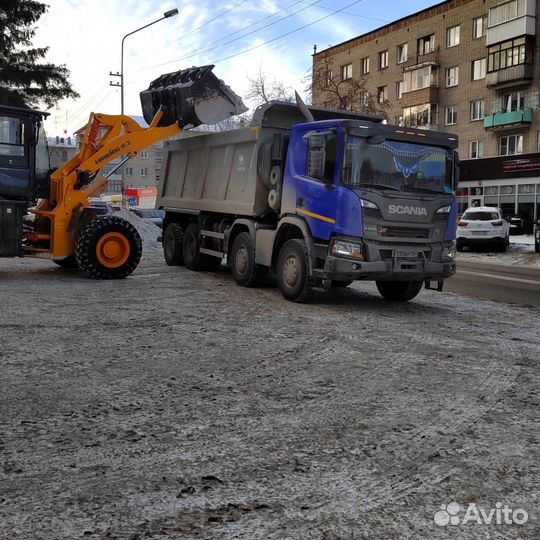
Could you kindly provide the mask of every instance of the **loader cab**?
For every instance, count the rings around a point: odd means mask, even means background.
[[[42,127],[42,121],[49,113],[28,109],[5,106],[0,106],[0,199],[20,201],[31,201],[35,196],[38,182],[46,175],[49,169],[49,162],[45,136]]]

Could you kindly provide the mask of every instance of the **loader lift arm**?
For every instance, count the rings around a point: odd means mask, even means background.
[[[62,260],[74,254],[76,236],[83,218],[84,209],[90,205],[89,198],[102,192],[107,179],[99,171],[106,165],[124,155],[131,157],[140,151],[158,142],[178,134],[182,131],[178,123],[162,127],[158,126],[163,116],[163,111],[159,109],[148,128],[143,128],[129,116],[97,114],[92,113],[84,133],[81,147],[79,153],[51,175],[49,198],[43,200],[30,212],[35,214],[34,232],[26,235],[31,244],[24,247],[30,256]]]

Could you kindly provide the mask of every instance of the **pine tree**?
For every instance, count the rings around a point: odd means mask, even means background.
[[[38,48],[32,48],[32,39],[35,33],[35,24],[38,20],[47,10],[48,6],[39,1],[31,0],[0,0],[0,104],[22,107],[38,107],[43,106],[50,107],[54,105],[61,99],[68,97],[78,97],[68,80],[70,71],[63,65],[59,66],[48,63],[40,63],[47,53],[48,47]]]

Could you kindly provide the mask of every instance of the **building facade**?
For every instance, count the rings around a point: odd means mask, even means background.
[[[448,0],[432,7],[340,44],[314,54],[314,74],[322,65],[344,78],[363,80],[367,92],[382,102],[385,98],[390,104],[389,121],[398,125],[437,130],[457,134],[459,138],[459,151],[462,163],[460,188],[457,194],[461,212],[469,206],[484,205],[499,205],[506,214],[517,214],[526,219],[530,228],[534,219],[540,218],[540,3],[535,0]],[[316,106],[322,102],[321,92],[314,92],[313,102]]]
[[[61,167],[75,156],[78,151],[77,141],[75,137],[58,136],[54,137],[47,137],[47,144],[49,152],[49,159],[51,168],[56,169]]]

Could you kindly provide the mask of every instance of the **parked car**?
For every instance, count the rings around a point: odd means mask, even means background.
[[[508,221],[504,219],[501,210],[495,207],[474,207],[466,210],[459,221],[456,238],[456,246],[458,251],[462,251],[465,246],[470,245],[477,245],[496,244],[502,252],[506,250],[509,243],[510,225]]]
[[[505,216],[510,225],[510,235],[520,235],[524,233],[524,221],[521,217],[513,215]]]
[[[90,205],[91,207],[96,209],[98,215],[106,215],[111,214],[113,210],[109,204],[102,200],[93,198],[91,199],[90,200]]]
[[[163,219],[165,214],[165,210],[147,208],[147,209],[142,208],[132,209],[135,214],[142,218],[150,221],[156,225],[161,228],[163,227]]]

